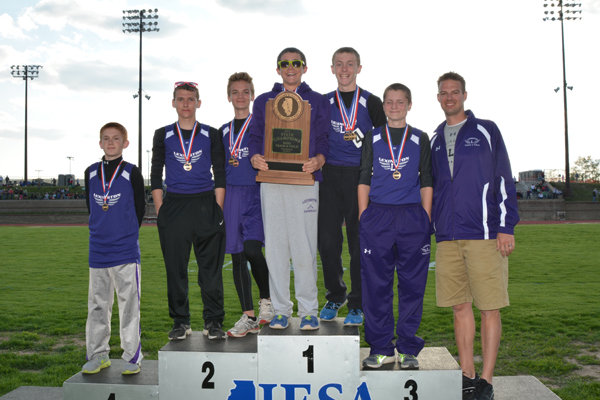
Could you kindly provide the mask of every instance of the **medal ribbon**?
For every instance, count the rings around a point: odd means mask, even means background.
[[[299,87],[298,85],[294,90],[294,94],[295,92],[296,94]],[[282,92],[288,91],[284,86]]]
[[[358,102],[360,89],[358,86],[355,92],[350,110],[347,109],[339,92],[339,89],[336,89],[336,96],[339,106],[341,116],[346,132],[353,131],[356,125],[357,119]],[[351,119],[348,116],[348,111],[350,114]]]
[[[397,159],[394,157],[391,136],[389,132],[389,128],[387,124],[386,124],[385,128],[388,141],[389,148],[395,170],[398,170],[400,163],[407,136],[408,128],[408,124],[406,125],[405,130],[403,136],[401,147],[400,147]]]
[[[108,185],[108,189],[106,189],[106,183],[104,169],[104,161],[101,162],[101,170],[102,180],[103,186],[102,184],[104,195],[104,202],[106,205],[108,194],[109,196],[110,189],[120,167],[123,161],[122,159],[121,161],[115,170],[111,179]]]
[[[184,157],[187,163],[189,163],[191,152],[192,146],[194,139],[197,126],[197,121],[195,121],[194,127],[193,127],[189,145],[187,151],[186,153],[186,151],[183,140],[181,132],[181,129],[178,122],[176,124],[177,131]]]
[[[247,129],[252,118],[252,113],[246,119],[242,127],[239,132],[234,144],[233,135],[234,137],[234,120],[231,121],[230,126],[230,134],[229,141],[230,145],[229,148],[231,155],[237,158],[238,149],[243,139],[243,137]]]

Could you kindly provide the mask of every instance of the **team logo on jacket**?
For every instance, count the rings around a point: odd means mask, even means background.
[[[431,252],[431,248],[430,244],[428,244],[424,246],[420,249],[422,255],[429,255]]]
[[[237,157],[238,159],[247,158],[249,154],[249,148],[247,147],[240,149],[237,152]]]
[[[190,163],[193,164],[197,162],[200,158],[202,154],[202,150],[199,150],[199,151],[192,153],[190,159]],[[184,155],[180,153],[174,152],[174,156],[180,163],[185,164],[186,160]]]
[[[480,146],[479,143],[481,139],[473,137],[465,140],[465,146],[468,147],[478,147]]]
[[[343,133],[345,130],[343,124],[343,123],[333,120],[331,120],[331,124],[333,129],[336,133]]]
[[[109,207],[115,205],[119,200],[121,196],[121,193],[113,195],[109,195],[107,198],[107,203],[106,203]],[[94,199],[96,203],[100,206],[104,206],[104,197],[95,193],[94,194]]]
[[[380,166],[384,169],[390,171],[394,171],[396,170],[394,166],[393,161],[389,159],[385,159],[380,157],[379,160]],[[409,161],[409,157],[407,156],[402,158],[398,169],[402,169]]]

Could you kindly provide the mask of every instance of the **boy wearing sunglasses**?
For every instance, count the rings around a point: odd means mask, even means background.
[[[331,123],[329,129],[329,138],[330,150],[327,162],[323,167],[323,181],[320,186],[319,195],[320,210],[318,218],[319,240],[319,251],[322,263],[327,302],[320,313],[320,321],[333,321],[337,316],[339,309],[347,303],[349,311],[344,321],[345,325],[357,326],[362,325],[364,318],[362,307],[360,253],[357,190],[363,137],[369,130],[385,125],[386,120],[381,99],[356,85],[357,75],[361,72],[360,55],[353,47],[342,47],[333,54],[331,69],[337,80],[338,88],[326,95],[330,105]],[[345,221],[350,258],[350,271],[351,291],[347,294],[347,287],[343,279],[344,271],[342,263],[343,234],[342,228]]]
[[[324,164],[328,155],[329,106],[325,97],[311,89],[301,78],[307,72],[306,59],[303,53],[295,48],[286,48],[278,55],[276,72],[282,77],[282,83],[276,83],[270,92],[261,95],[254,101],[253,116],[250,126],[250,154],[252,166],[259,170],[267,170],[269,166],[264,157],[265,107],[268,100],[273,99],[284,90],[295,91],[304,100],[309,102],[311,115],[309,151],[309,159],[303,166],[303,171],[309,174],[314,174],[315,182],[313,186],[262,183],[260,188],[265,236],[265,250],[269,273],[270,292],[275,315],[270,324],[273,329],[287,329],[294,305],[290,299],[290,258],[293,266],[296,298],[298,302],[298,314],[301,319],[300,330],[318,330],[319,324],[317,317],[318,309],[317,270],[316,266],[318,198],[319,185],[322,178],[320,169]]]
[[[169,340],[181,340],[191,333],[188,291],[188,268],[190,252],[193,243],[198,268],[198,278],[203,304],[204,333],[210,339],[222,339],[226,337],[222,329],[224,309],[222,270],[225,251],[225,228],[222,209],[225,195],[224,149],[219,133],[216,129],[196,121],[196,112],[201,106],[197,82],[177,82],[174,89],[172,104],[178,115],[178,121],[157,130],[154,135],[151,177],[152,194],[157,214],[157,224],[167,275],[169,313],[175,324],[169,335]],[[162,177],[164,167],[166,171],[165,181],[167,192],[163,200]]]

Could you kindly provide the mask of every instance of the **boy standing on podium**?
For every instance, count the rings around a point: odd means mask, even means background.
[[[86,325],[86,363],[81,371],[85,374],[94,374],[111,365],[109,357],[109,343],[111,328],[111,318],[115,290],[118,298],[122,357],[127,363],[122,373],[126,375],[139,373],[142,357],[140,339],[140,266],[139,231],[145,211],[145,198],[143,178],[138,167],[123,160],[122,153],[128,146],[127,131],[121,124],[113,122],[103,126],[100,131],[100,146],[104,153],[102,161],[93,164],[85,170],[85,181],[86,203],[90,214],[89,223],[89,274],[88,317]]]

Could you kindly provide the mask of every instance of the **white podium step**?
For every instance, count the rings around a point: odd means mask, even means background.
[[[210,340],[199,331],[193,333],[184,340],[170,342],[159,351],[159,374],[160,400],[183,399],[228,399],[232,390],[239,392],[252,393],[252,397],[240,397],[256,399],[257,361],[257,334],[250,334],[242,338],[229,338],[222,340]]]
[[[274,330],[267,327],[262,329],[258,338],[258,363],[259,399],[267,400],[290,399],[347,399],[354,400],[359,378],[360,337],[358,327],[344,327],[342,319],[320,323],[320,329],[312,331],[300,331],[300,318],[291,318],[289,327],[284,330]]]
[[[390,399],[390,394],[394,392],[394,398],[408,400],[462,400],[462,373],[460,367],[445,347],[425,347],[417,358],[419,362],[419,370],[400,370],[399,363],[387,364],[378,369],[361,368],[360,377],[361,385],[358,392],[368,392],[371,400],[385,400]],[[370,349],[364,347],[361,351],[361,363],[370,353]]]
[[[143,360],[141,364],[141,372],[136,375],[123,375],[122,372],[126,363],[123,359],[111,359],[111,366],[102,370],[96,374],[90,375],[79,373],[73,376],[63,383],[63,400],[137,400],[158,399],[158,362],[153,360]]]

